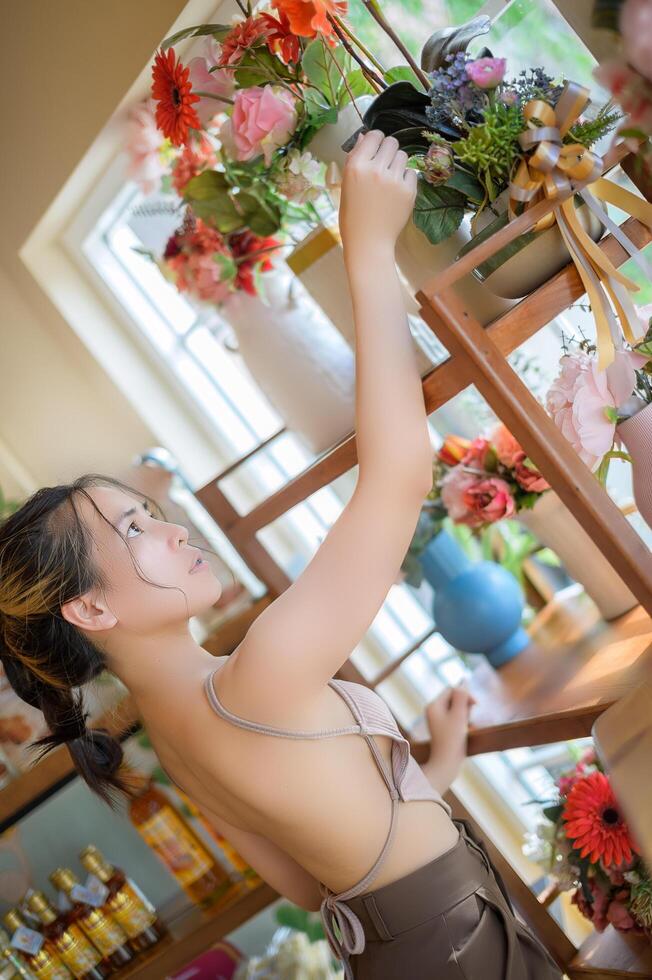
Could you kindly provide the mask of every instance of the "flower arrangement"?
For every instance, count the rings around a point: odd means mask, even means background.
[[[646,336],[638,345],[617,350],[612,364],[604,370],[599,370],[595,345],[586,339],[566,344],[560,362],[560,372],[546,395],[546,408],[558,427],[587,465],[597,472],[598,477],[604,484],[611,458],[630,458],[614,447],[618,437],[617,427],[620,421],[631,417],[652,403],[652,317]]]
[[[503,424],[499,424],[489,435],[470,440],[454,435],[447,436],[433,460],[433,485],[424,502],[410,546],[401,567],[406,582],[416,587],[420,585],[422,574],[419,557],[433,537],[441,531],[446,519],[454,525],[462,525],[474,531],[481,531],[501,520],[515,517],[519,511],[533,507],[538,497],[551,488],[515,438]]]
[[[556,783],[557,796],[543,808],[544,820],[533,834],[528,835],[523,849],[527,856],[541,864],[545,871],[555,877],[561,890],[573,892],[571,900],[600,933],[611,923],[617,930],[652,937],[652,880],[639,856],[638,849],[602,766],[592,748],[585,752],[574,767],[560,776]]]
[[[247,229],[224,235],[187,211],[182,225],[168,240],[162,260],[158,263],[164,275],[175,284],[179,291],[191,294],[197,301],[222,305],[233,291],[242,290],[251,295],[257,295],[259,291],[259,276],[272,268],[271,257],[282,244],[279,240],[269,237],[259,237]]]

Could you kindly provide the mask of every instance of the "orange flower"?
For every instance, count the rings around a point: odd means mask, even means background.
[[[566,834],[582,857],[588,857],[593,864],[601,860],[606,869],[631,863],[633,854],[638,852],[616,801],[609,781],[603,773],[596,771],[584,778],[579,779],[570,790],[562,816],[565,823]]]
[[[299,39],[292,31],[287,13],[279,9],[279,20],[265,12],[261,12],[260,17],[270,30],[267,36],[267,46],[271,53],[277,55],[285,64],[296,63],[301,59],[301,49]]]
[[[223,39],[220,46],[220,54],[217,64],[223,67],[230,67],[238,65],[247,52],[265,38],[269,32],[269,28],[262,17],[250,17],[236,24],[232,29]]]
[[[281,13],[285,13],[289,19],[291,30],[298,36],[314,38],[318,33],[328,38],[334,32],[327,14],[342,16],[347,14],[347,0],[272,0],[272,6]]]
[[[438,452],[438,458],[445,464],[449,466],[454,466],[461,462],[471,445],[470,440],[454,435],[448,435]]]
[[[159,50],[156,54],[152,74],[153,79],[152,96],[156,103],[155,117],[158,128],[176,147],[186,143],[189,128],[200,130],[202,125],[192,104],[201,100],[199,96],[192,93],[192,87],[189,78],[189,69],[176,60],[174,49],[172,47],[165,53]]]

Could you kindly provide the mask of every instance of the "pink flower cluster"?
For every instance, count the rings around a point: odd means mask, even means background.
[[[440,493],[443,504],[453,522],[473,527],[480,527],[514,515],[524,494],[541,494],[550,487],[517,441],[504,425],[500,425],[488,438],[477,438],[471,442],[454,436],[448,437],[439,453],[439,461],[450,468],[441,481]]]
[[[596,931],[601,932],[610,924],[620,931],[631,931],[642,934],[642,929],[629,912],[629,905],[631,894],[630,886],[626,883],[622,873],[611,871],[607,876],[613,885],[612,877],[616,876],[625,884],[620,888],[610,888],[606,891],[595,878],[591,879],[588,886],[591,896],[591,902],[587,899],[582,888],[577,888],[571,898],[572,903],[576,905],[582,914],[591,921]]]
[[[631,397],[636,385],[635,369],[644,365],[648,359],[643,355],[629,351],[617,351],[614,362],[604,371],[599,371],[596,358],[580,350],[560,358],[560,373],[547,393],[546,408],[560,430],[589,468],[596,469],[603,457],[613,447],[617,418],[617,409]]]
[[[231,283],[224,277],[223,269],[218,260],[221,254],[225,260],[230,260],[230,252],[223,237],[220,233],[206,225],[198,218],[190,229],[183,228],[172,236],[168,241],[164,255],[164,262],[170,272],[180,292],[190,292],[202,301],[221,304],[228,296],[231,290]]]

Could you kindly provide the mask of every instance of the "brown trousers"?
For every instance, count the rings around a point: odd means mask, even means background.
[[[455,821],[461,837],[452,849],[421,868],[392,883],[347,901],[362,923],[366,939],[364,952],[349,957],[349,964],[355,980],[561,980],[562,974],[543,946],[516,916],[499,874],[494,869],[482,844],[465,821]]]

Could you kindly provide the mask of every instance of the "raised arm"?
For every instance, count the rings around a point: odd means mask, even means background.
[[[277,704],[301,703],[323,687],[348,658],[373,621],[396,578],[417,524],[421,505],[432,484],[432,454],[419,371],[394,260],[395,239],[410,216],[415,194],[416,174],[405,167],[407,158],[395,139],[372,130],[359,140],[344,168],[340,223],[356,326],[356,437],[359,465],[357,483],[352,496],[308,565],[292,585],[262,612],[250,628],[227,675],[236,707],[264,710],[264,699],[274,698]]]

